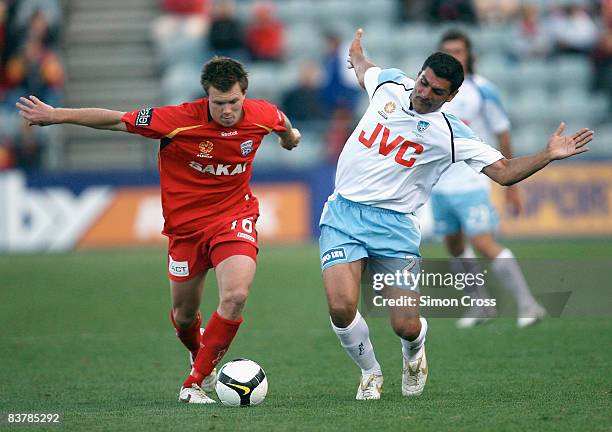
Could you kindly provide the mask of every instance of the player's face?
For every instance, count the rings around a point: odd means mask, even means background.
[[[439,109],[444,103],[453,99],[457,92],[450,93],[451,82],[447,80],[439,77],[429,67],[420,73],[415,82],[415,87],[410,97],[414,110],[420,114],[425,114],[433,112]]]
[[[212,86],[208,88],[209,107],[211,115],[214,121],[225,127],[231,127],[238,123],[242,118],[243,113],[242,109],[246,93],[242,91],[240,86],[237,82],[228,92],[222,92]]]
[[[440,47],[441,51],[448,54],[452,56],[456,59],[463,65],[464,71],[467,70],[468,54],[468,50],[466,46],[464,41],[456,39],[458,40],[449,40],[443,43]]]

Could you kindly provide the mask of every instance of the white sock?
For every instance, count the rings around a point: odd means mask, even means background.
[[[420,317],[421,327],[420,332],[417,338],[411,341],[401,338],[402,349],[403,355],[408,361],[414,361],[421,357],[424,346],[426,335],[428,329],[428,325],[427,321],[424,317]]]
[[[475,275],[483,272],[482,271],[477,261],[477,257],[471,245],[468,244],[461,255],[451,258],[450,264],[451,269],[454,273],[473,274]],[[473,298],[486,299],[492,298],[491,297],[485,285],[480,286],[474,283],[473,285],[464,287],[464,292]]]
[[[380,365],[376,359],[373,347],[369,337],[369,330],[367,324],[358,310],[355,318],[351,324],[345,328],[336,327],[330,320],[333,330],[339,338],[341,345],[347,353],[361,369],[363,375],[370,374],[382,375],[381,369]]]
[[[519,313],[537,304],[528,287],[527,283],[514,255],[510,250],[506,248],[493,260],[491,267],[500,281],[507,290],[512,293],[519,309]]]

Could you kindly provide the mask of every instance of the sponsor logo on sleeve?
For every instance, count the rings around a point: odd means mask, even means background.
[[[345,249],[342,247],[338,248],[334,248],[327,251],[322,254],[321,261],[321,265],[325,265],[325,264],[336,261],[346,261],[347,257],[346,256]]]
[[[252,236],[251,235],[240,232],[238,232],[237,235],[238,238],[242,238],[248,240],[252,242],[255,242],[255,238]]]
[[[150,126],[154,109],[155,108],[144,108],[139,111],[136,118],[135,125],[135,126],[139,127],[140,126]]]
[[[188,261],[174,261],[170,255],[169,257],[169,273],[174,276],[179,277],[185,277],[189,276],[189,268]]]

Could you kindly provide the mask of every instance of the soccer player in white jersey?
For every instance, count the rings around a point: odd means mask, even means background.
[[[551,136],[545,149],[531,156],[507,159],[498,151],[479,140],[473,132],[455,116],[440,112],[442,105],[455,97],[463,79],[463,68],[455,58],[445,53],[434,53],[425,62],[415,81],[397,69],[382,70],[365,58],[361,45],[362,29],[356,33],[349,51],[349,60],[362,87],[367,91],[370,101],[369,107],[345,145],[338,162],[334,193],[329,198],[321,214],[320,258],[332,327],[344,349],[360,368],[362,375],[356,396],[358,400],[380,399],[384,377],[370,341],[368,326],[358,310],[361,277],[366,263],[373,272],[392,273],[418,267],[420,235],[419,225],[414,213],[429,197],[431,189],[445,170],[454,163],[464,161],[477,172],[481,171],[495,181],[506,186],[516,183],[545,167],[551,161],[566,158],[587,151],[586,144],[592,140],[593,132],[585,128],[565,137],[563,122]],[[389,307],[391,327],[400,338],[403,356],[402,395],[415,396],[422,394],[427,379],[428,369],[424,343],[427,331],[427,321],[419,316],[418,307]],[[396,296],[399,291],[414,295],[418,287],[394,284],[383,289],[383,295]]]
[[[452,165],[442,176],[432,191],[431,200],[436,233],[443,236],[448,250],[453,257],[453,266],[457,272],[479,272],[473,246],[479,254],[491,261],[491,268],[502,284],[513,296],[517,304],[518,314],[517,327],[528,327],[545,317],[545,311],[532,296],[522,272],[511,250],[500,245],[494,235],[498,225],[497,213],[490,200],[490,181],[485,175],[474,171],[465,162]],[[456,29],[450,29],[442,37],[439,44],[440,51],[450,54],[462,63],[465,74],[465,79],[456,97],[441,107],[443,111],[456,115],[486,142],[497,141],[501,153],[507,158],[512,158],[510,127],[510,121],[502,105],[497,89],[485,78],[475,73],[472,43],[466,33]],[[472,327],[495,316],[495,308],[476,306],[467,311],[466,315],[456,323],[459,328]],[[515,187],[508,187],[505,191],[509,209],[517,213],[521,210],[521,202]],[[474,286],[470,293],[474,297],[489,297],[486,288]]]

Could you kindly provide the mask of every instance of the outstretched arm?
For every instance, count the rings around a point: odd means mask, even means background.
[[[521,181],[543,168],[551,162],[555,160],[561,160],[588,151],[588,148],[584,146],[593,140],[593,131],[585,128],[581,129],[570,136],[565,136],[561,135],[565,128],[565,123],[561,123],[558,128],[549,139],[546,149],[533,155],[510,159],[502,159],[484,168],[482,172],[496,182],[504,186],[509,186]]]
[[[361,43],[361,39],[363,34],[363,29],[359,28],[357,31],[349,49],[349,67],[353,67],[360,86],[365,89],[364,77],[367,70],[372,67],[377,66],[372,63],[365,57]]]
[[[301,133],[297,128],[293,128],[291,122],[285,115],[285,123],[284,125],[286,129],[285,131],[279,131],[275,132],[278,136],[280,145],[287,150],[291,150],[297,146],[301,138]]]
[[[511,213],[517,215],[521,213],[523,209],[523,203],[517,186],[510,186],[505,189],[505,198],[507,207]],[[509,129],[496,134],[500,151],[506,159],[511,159],[512,157],[511,135]]]
[[[30,125],[45,126],[55,124],[74,124],[93,128],[127,132],[127,128],[125,124],[121,119],[125,113],[116,111],[98,108],[82,108],[76,109],[56,108],[43,102],[34,96],[29,96],[29,98],[21,97],[19,102],[16,103],[19,113]]]

